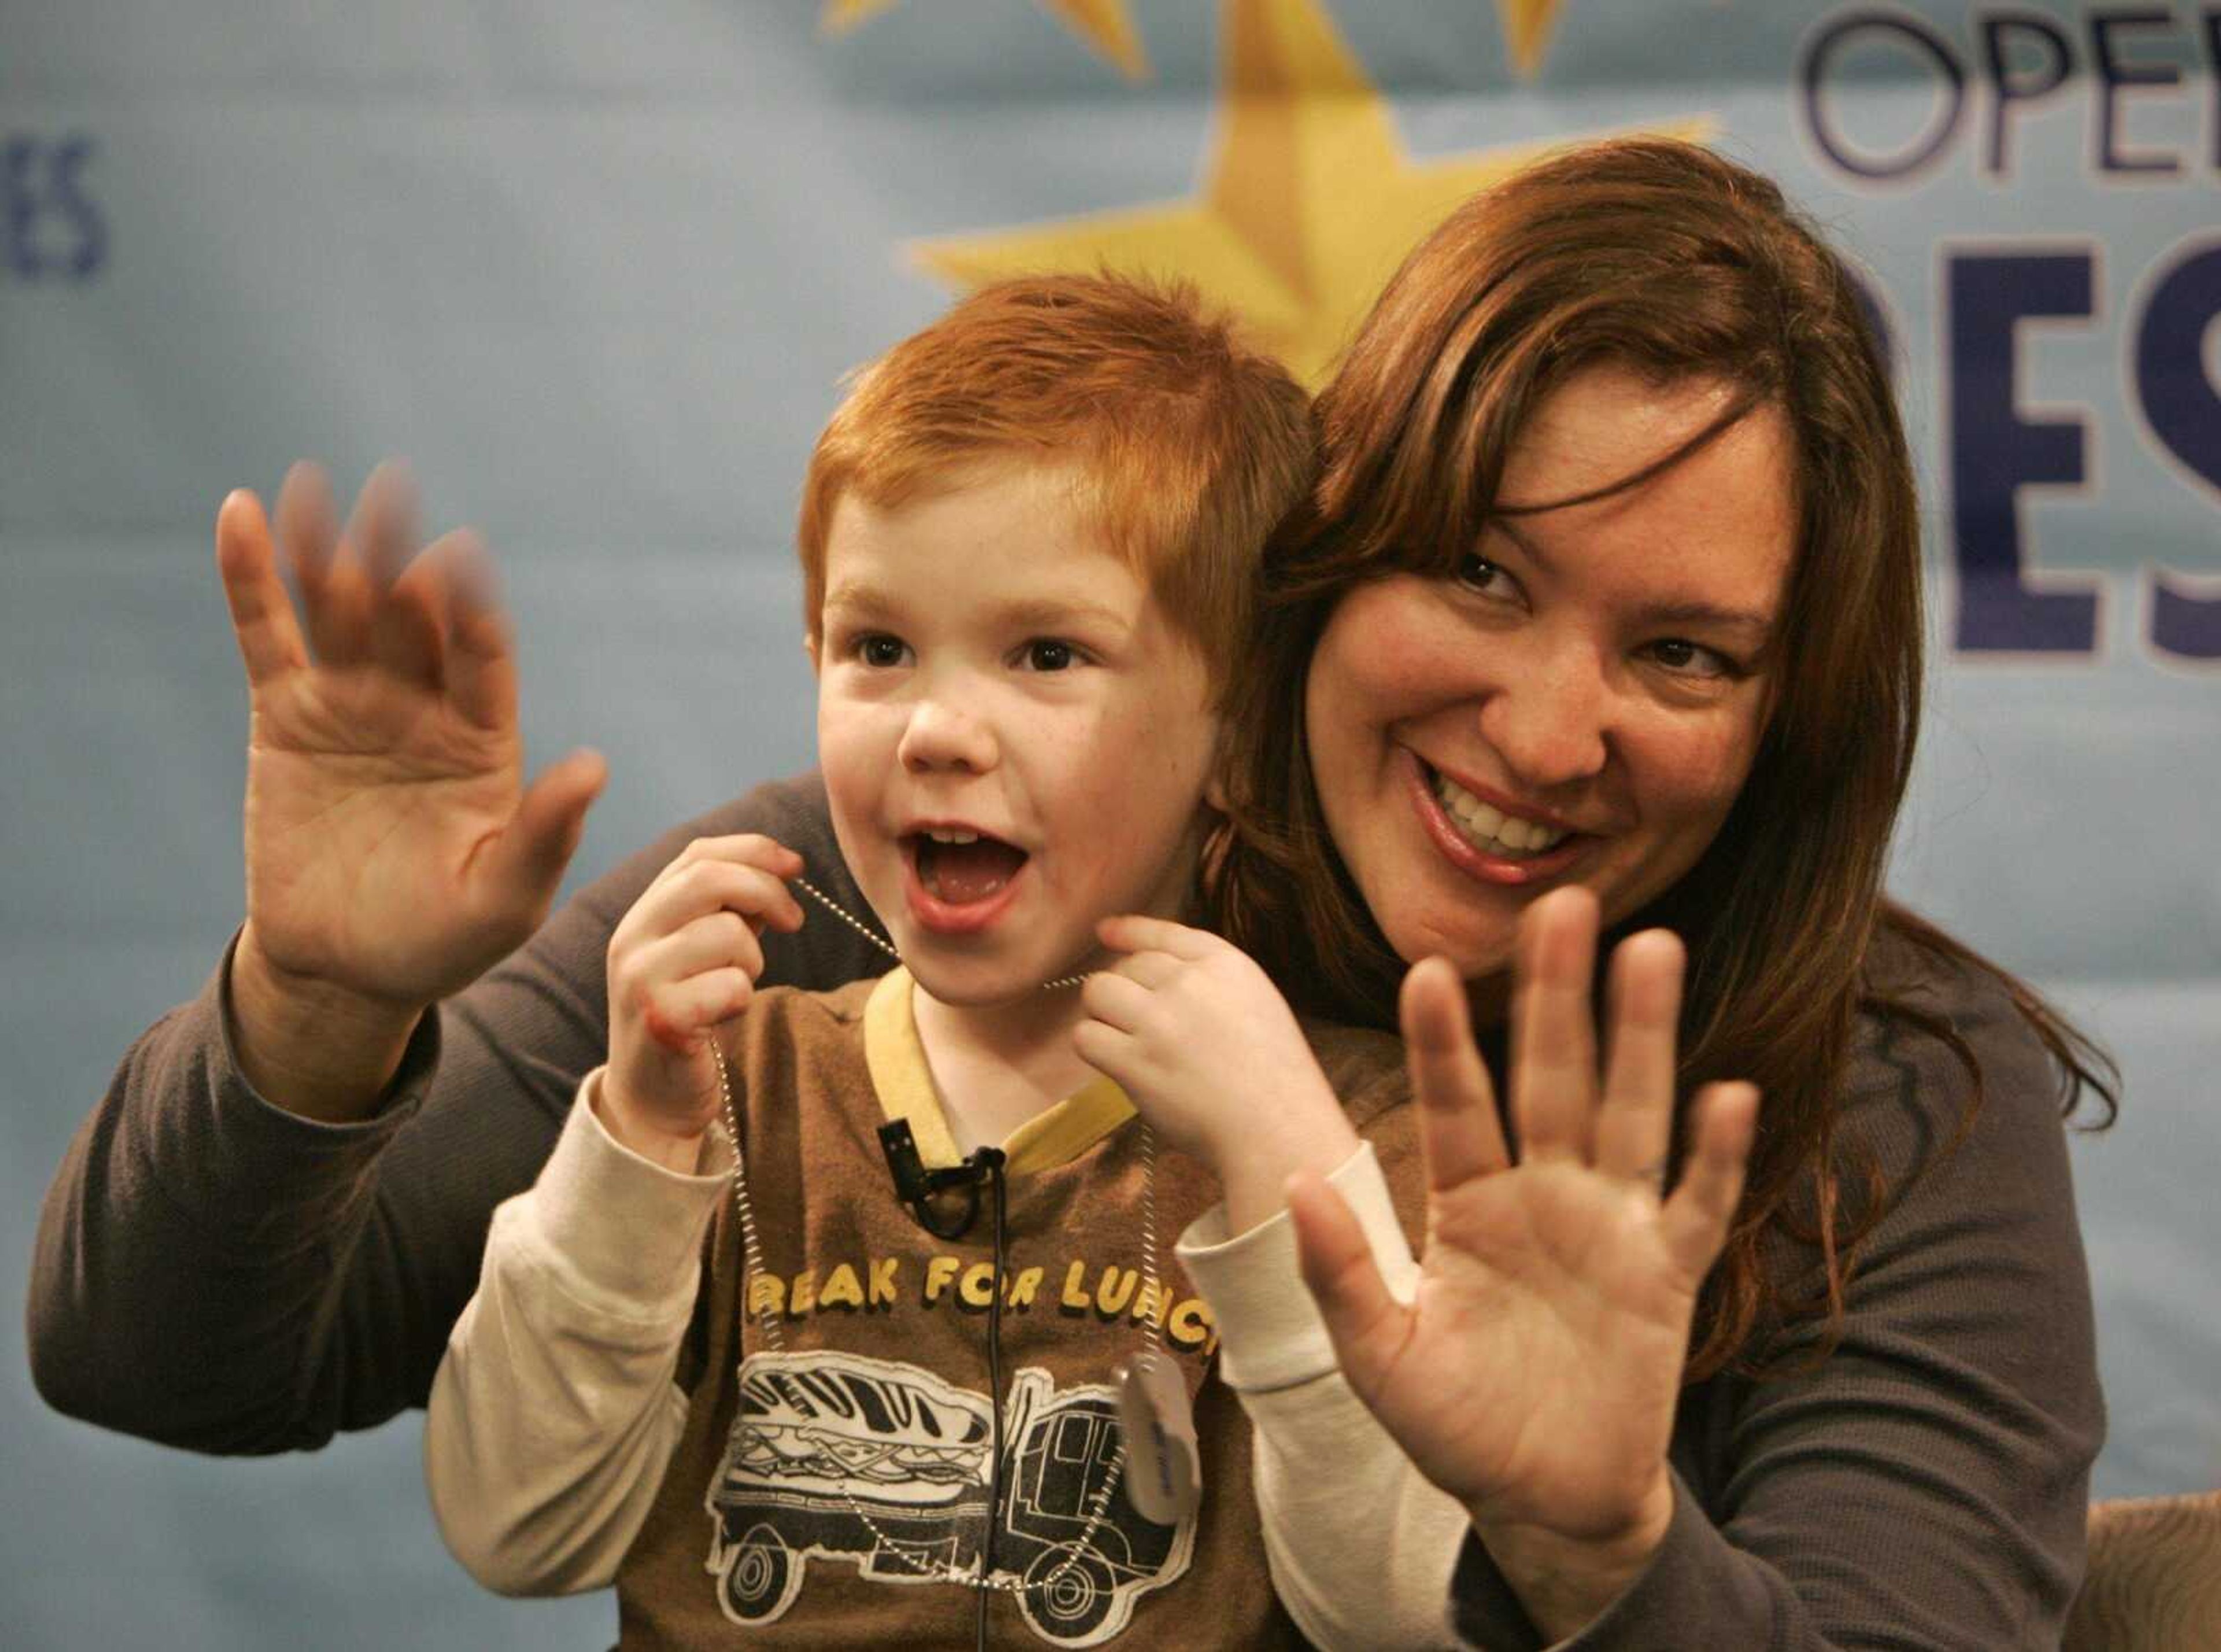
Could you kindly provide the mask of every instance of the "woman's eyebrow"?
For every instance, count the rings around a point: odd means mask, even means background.
[[[1508,516],[1498,516],[1489,518],[1485,524],[1484,532],[1493,531],[1511,541],[1513,545],[1543,570],[1548,571],[1552,567],[1552,560],[1527,533],[1521,529]]]
[[[1644,607],[1640,616],[1649,625],[1688,625],[1716,631],[1731,631],[1746,635],[1753,647],[1761,645],[1771,636],[1775,624],[1772,616],[1757,610],[1733,608],[1698,601],[1681,601]]]
[[[1641,610],[1642,621],[1651,625],[1690,625],[1746,634],[1753,647],[1762,645],[1772,635],[1775,622],[1773,613],[1692,599],[1652,604]],[[1553,570],[1552,558],[1528,534],[1505,517],[1494,517],[1488,522],[1486,529],[1500,534],[1545,573]]]

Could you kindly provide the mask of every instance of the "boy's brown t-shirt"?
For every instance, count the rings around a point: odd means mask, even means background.
[[[729,1202],[711,1229],[698,1335],[680,1370],[691,1411],[654,1506],[616,1578],[624,1645],[875,1648],[972,1647],[975,1591],[944,1575],[975,1564],[986,1529],[991,1406],[986,1338],[993,1226],[985,1193],[972,1231],[949,1242],[928,1234],[896,1199],[876,1130],[892,1117],[908,1118],[929,1166],[957,1159],[910,1013],[910,978],[903,971],[824,995],[771,991],[754,1004],[729,1054],[762,1270],[745,1272],[741,1224]],[[1214,1181],[1161,1143],[1155,1155],[1156,1294],[1147,1285],[1143,1135],[1123,1092],[1105,1079],[1071,1096],[1010,1138],[1001,1351],[1005,1511],[995,1540],[991,1631],[997,1646],[1300,1647],[1269,1579],[1252,1483],[1250,1429],[1234,1393],[1214,1376],[1214,1323],[1172,1255],[1176,1236],[1219,1196]],[[1118,1481],[1116,1368],[1142,1347],[1150,1317],[1194,1405],[1203,1492],[1196,1513],[1170,1526],[1140,1514]],[[1398,1046],[1380,1035],[1335,1030],[1313,1034],[1329,1077],[1378,1155],[1410,1228],[1420,1177]],[[783,1351],[771,1348],[760,1321],[766,1305],[776,1311]]]

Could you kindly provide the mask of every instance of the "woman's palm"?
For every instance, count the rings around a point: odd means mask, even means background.
[[[1430,1187],[1427,1235],[1413,1301],[1400,1305],[1389,1296],[1354,1219],[1322,1183],[1292,1190],[1304,1266],[1351,1385],[1426,1476],[1486,1523],[1538,1527],[1570,1539],[1604,1539],[1629,1527],[1655,1493],[1671,1434],[1698,1287],[1725,1241],[1748,1155],[1756,1097],[1748,1085],[1717,1085],[1699,1098],[1693,1143],[1680,1186],[1662,1197],[1673,1120],[1681,947],[1663,931],[1634,937],[1616,955],[1610,1058],[1600,1082],[1589,999],[1598,912],[1586,892],[1566,890],[1535,903],[1523,925],[1511,1095],[1521,1156],[1514,1162],[1473,1039],[1461,982],[1440,960],[1417,965],[1405,984],[1403,1023]]]
[[[404,481],[387,472],[367,485],[346,540],[335,548],[321,477],[303,467],[289,477],[278,514],[303,596],[303,620],[278,579],[271,531],[251,496],[234,495],[219,520],[219,560],[251,691],[245,829],[248,918],[262,954],[278,969],[387,1003],[422,1005],[458,990],[523,941],[542,918],[600,773],[597,760],[573,756],[525,793],[509,641],[470,541],[454,535],[399,570],[412,549]]]
[[[1439,1192],[1432,1198],[1423,1260],[1405,1340],[1373,1379],[1365,1397],[1429,1477],[1468,1505],[1491,1504],[1505,1519],[1549,1522],[1571,1535],[1605,1530],[1642,1487],[1630,1470],[1669,1436],[1693,1294],[1660,1237],[1656,1197],[1584,1167],[1559,1163],[1511,1167]],[[1529,1506],[1535,1487],[1548,1487],[1548,1507]]]

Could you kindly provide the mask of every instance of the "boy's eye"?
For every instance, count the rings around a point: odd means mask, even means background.
[[[859,638],[853,646],[855,657],[865,666],[878,668],[889,668],[901,665],[907,655],[907,647],[899,638],[885,634],[870,634]]]
[[[1070,643],[1057,639],[1035,639],[1025,645],[1024,656],[1028,668],[1038,672],[1061,672],[1070,667],[1075,661],[1074,650]]]

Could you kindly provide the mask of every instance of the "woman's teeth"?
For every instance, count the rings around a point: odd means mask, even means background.
[[[1434,792],[1446,812],[1467,840],[1486,853],[1512,859],[1530,857],[1551,850],[1572,834],[1506,814],[1477,798],[1438,772],[1434,776]]]
[[[969,844],[978,841],[979,835],[973,832],[960,830],[929,829],[924,835],[935,842],[952,844]]]

